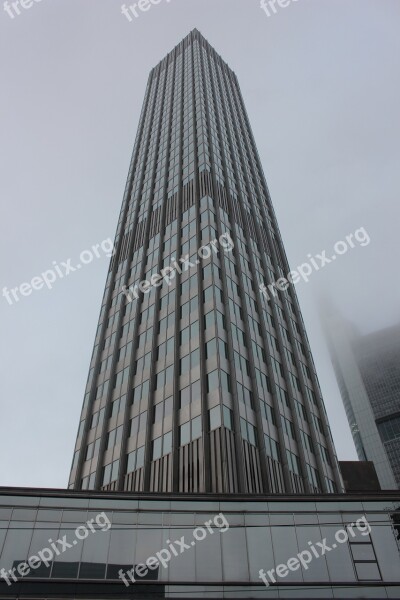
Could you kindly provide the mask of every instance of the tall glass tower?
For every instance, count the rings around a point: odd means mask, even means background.
[[[329,312],[323,315],[323,322],[334,369],[359,459],[374,462],[377,475],[382,489],[400,489],[400,324],[365,335],[361,334],[353,324],[344,318],[331,307]]]
[[[341,481],[327,418],[300,310],[293,286],[268,297],[259,286],[273,284],[289,273],[289,267],[236,75],[197,30],[193,31],[152,70],[149,78],[115,240],[115,250],[107,278],[70,477],[70,488],[161,492],[280,493],[309,493],[341,491]]]

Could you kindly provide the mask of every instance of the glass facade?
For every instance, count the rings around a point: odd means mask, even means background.
[[[327,322],[327,332],[333,364],[358,454],[360,460],[373,460],[382,489],[400,489],[400,326],[396,326],[367,335],[360,335],[353,325],[347,323],[338,316],[332,313]]]
[[[302,498],[265,496],[251,500],[247,497],[175,495],[79,494],[75,492],[43,491],[0,491],[0,598],[107,597],[144,597],[179,598],[398,598],[400,594],[400,496],[395,494],[360,497],[349,495],[309,495]],[[280,567],[299,555],[305,556],[305,564],[285,574]],[[274,569],[276,582],[269,580],[268,592],[259,574]],[[35,566],[22,576],[18,571],[24,563]],[[121,571],[128,580],[129,589],[120,575]],[[8,572],[15,568],[16,582]],[[158,565],[151,563],[151,557],[158,558]],[[4,576],[7,572],[11,585],[7,585]],[[127,572],[133,568],[133,583]],[[52,550],[53,557],[47,554],[45,548]],[[155,568],[145,569],[146,563]],[[51,549],[58,548],[59,555]]]
[[[341,491],[341,482],[327,418],[298,302],[293,287],[267,298],[260,290],[261,284],[272,285],[290,271],[236,75],[196,29],[150,73],[115,240],[115,248],[105,288],[69,483],[69,488],[160,492],[309,493]]]

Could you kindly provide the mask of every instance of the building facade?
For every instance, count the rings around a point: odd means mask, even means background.
[[[290,272],[279,230],[236,75],[197,30],[193,31],[151,71],[139,124],[99,320],[69,483],[69,488],[157,492],[282,493],[312,493],[341,491],[341,481],[328,422],[302,317],[293,286],[268,298],[259,285],[272,285]]]
[[[382,493],[306,495],[302,497],[276,495],[256,497],[208,494],[138,494],[113,492],[10,489],[0,488],[0,598],[9,600],[99,598],[136,598],[140,600],[158,598],[212,598],[263,599],[294,598],[305,600],[323,598],[351,598],[398,599],[400,594],[400,494],[395,492]]]
[[[400,488],[400,325],[366,335],[360,335],[356,328],[338,315],[332,313],[326,320],[326,328],[333,365],[359,459],[373,461],[382,489],[393,489]]]

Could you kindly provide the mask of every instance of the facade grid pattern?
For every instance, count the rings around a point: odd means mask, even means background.
[[[115,240],[116,253],[112,259],[104,293],[69,482],[69,488],[163,492],[278,493],[312,493],[341,491],[341,481],[329,426],[300,309],[293,288],[267,302],[258,285],[272,283],[290,271],[236,75],[196,29],[153,69],[149,78]],[[175,278],[130,300],[121,290],[134,287],[175,263],[186,256],[193,267],[175,270]],[[221,247],[208,258],[199,261],[198,249],[222,238],[231,240],[230,252]]]

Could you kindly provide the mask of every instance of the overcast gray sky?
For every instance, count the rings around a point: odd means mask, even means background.
[[[355,248],[311,277],[308,284],[300,283],[297,289],[340,459],[355,459],[355,452],[317,314],[318,298],[324,293],[365,332],[399,322],[400,291],[398,271],[399,217],[400,0],[297,0],[268,18],[255,0],[165,0],[130,23],[121,13],[122,0],[42,0],[12,19],[0,6],[0,125],[1,137],[0,184],[2,208],[0,289],[16,287],[69,258],[76,262],[81,252],[114,235],[149,70],[196,26],[237,73],[257,142],[290,263],[294,267],[363,226],[372,240],[368,246]],[[1,327],[0,420],[0,485],[66,487],[109,259],[100,258],[56,283],[51,291],[43,288],[11,306],[0,296]]]

